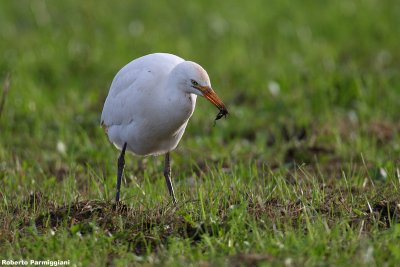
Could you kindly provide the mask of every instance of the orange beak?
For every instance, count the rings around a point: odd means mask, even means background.
[[[218,96],[212,88],[207,86],[199,86],[198,88],[202,93],[205,98],[206,98],[220,110],[225,112],[225,114],[228,114],[228,112],[225,106],[225,105]]]

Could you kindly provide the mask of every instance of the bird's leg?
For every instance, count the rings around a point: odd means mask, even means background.
[[[127,144],[125,141],[121,153],[118,159],[118,169],[117,176],[116,195],[116,202],[119,202],[120,196],[120,190],[122,177],[125,163],[124,156],[125,158],[125,152]]]
[[[168,151],[165,155],[165,156],[164,175],[166,180],[167,186],[170,194],[173,199],[174,204],[176,204],[176,200],[172,183],[171,178],[171,173],[170,160],[170,156]]]

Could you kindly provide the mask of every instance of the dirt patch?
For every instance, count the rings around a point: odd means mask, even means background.
[[[70,171],[69,167],[67,165],[59,163],[60,162],[51,162],[48,166],[46,172],[48,174],[55,177],[56,178],[58,182],[62,182],[66,177]]]
[[[387,228],[391,227],[393,223],[397,223],[400,222],[400,202],[384,200],[383,200],[376,203],[372,206],[367,209],[364,210],[365,213],[369,215],[370,219],[378,221],[380,226],[386,228]]]
[[[116,237],[114,242],[126,244],[128,250],[138,254],[142,254],[147,252],[149,248],[156,249],[161,244],[167,244],[167,237],[174,236],[185,238],[189,238],[194,242],[200,241],[203,234],[213,235],[212,227],[203,223],[198,223],[188,222],[185,217],[175,213],[179,207],[171,206],[161,206],[155,209],[146,209],[142,206],[135,208],[126,205],[122,203],[114,204],[116,203],[92,200],[94,201],[77,201],[70,204],[51,208],[50,211],[40,215],[35,219],[36,228],[40,231],[44,231],[49,228],[54,229],[61,227],[69,229],[71,234],[78,233],[82,235],[89,234],[96,230],[96,228],[100,228],[105,232]],[[26,224],[23,226],[30,226]]]
[[[37,218],[36,217],[35,223],[38,228],[45,228],[49,227],[54,228],[58,227],[66,222],[69,226],[80,223],[95,219],[97,223],[102,226],[107,223],[107,214],[112,215],[112,206],[107,203],[98,201],[86,201],[82,202],[76,202],[71,204],[53,208],[48,213],[41,215]]]
[[[305,126],[303,126],[295,125],[290,127],[285,125],[284,124],[281,128],[281,135],[284,140],[288,142],[288,141],[295,140],[301,141],[304,140],[308,137],[308,132]]]
[[[302,208],[299,201],[295,202],[283,203],[283,201],[275,198],[263,202],[261,199],[255,200],[250,201],[247,209],[249,214],[253,216],[258,220],[259,220],[265,217],[274,218],[283,217],[290,218],[294,218],[298,217],[301,212]]]
[[[46,197],[45,198],[41,192],[31,192],[27,198],[23,201],[23,205],[24,205],[31,209],[37,207],[44,202],[47,202],[48,200]]]
[[[295,201],[285,201],[281,199],[273,198],[266,201],[259,199],[250,199],[247,210],[250,215],[255,217],[259,221],[267,219],[268,221],[272,220],[284,221],[290,224],[294,227],[306,227],[306,218],[311,221],[315,218],[320,218],[321,216],[326,219],[329,226],[335,225],[339,219],[348,220],[353,228],[358,229],[362,228],[365,231],[369,231],[376,223],[380,227],[385,229],[389,228],[394,224],[400,222],[400,199],[397,195],[390,199],[365,201],[363,190],[357,187],[345,188],[340,189],[328,186],[324,190],[325,192],[323,201],[311,205],[307,204],[308,200],[304,201],[299,200]],[[383,193],[376,193],[379,196]]]
[[[368,135],[375,137],[378,143],[380,144],[387,143],[393,140],[394,137],[399,134],[399,132],[400,128],[396,125],[392,123],[390,123],[386,121],[372,121],[368,126],[366,131]]]
[[[187,205],[183,202],[177,206],[171,205],[161,205],[151,209],[140,205],[134,207],[121,203],[116,204],[109,202],[95,200],[89,201],[77,201],[64,205],[58,205],[50,204],[45,196],[39,192],[35,192],[26,199],[28,207],[35,206],[48,207],[46,212],[39,215],[33,220],[37,230],[45,232],[49,229],[55,230],[59,228],[67,229],[71,235],[78,233],[82,235],[90,234],[95,231],[102,231],[109,235],[114,237],[113,241],[117,245],[126,246],[127,250],[140,255],[156,251],[162,246],[168,246],[168,237],[188,238],[194,244],[202,240],[204,234],[209,236],[218,235],[222,228],[224,233],[229,231],[232,211],[232,207],[242,205],[234,195],[219,206],[218,218],[212,222],[208,221],[203,221],[199,218],[192,218],[193,214],[183,213],[180,205]],[[322,200],[314,201],[312,190],[304,192],[304,199],[290,201],[280,198],[261,199],[257,194],[247,196],[247,213],[258,221],[261,227],[272,227],[277,222],[284,222],[307,232],[307,225],[315,219],[325,218],[328,226],[333,227],[340,220],[348,220],[352,228],[367,231],[378,223],[380,227],[387,228],[400,221],[400,199],[389,192],[377,192],[377,198],[367,202],[362,188],[357,187],[347,188],[339,188],[333,184],[329,185],[321,184],[321,191],[325,192]],[[267,261],[274,261],[268,255],[248,254],[234,255],[231,259],[240,262],[240,265],[250,266]],[[32,225],[32,220],[28,220],[21,224],[20,231]],[[394,196],[389,199],[379,199],[380,196]]]
[[[269,262],[272,263],[277,262],[277,259],[271,255],[266,254],[246,253],[241,253],[234,255],[229,258],[229,265],[234,267],[245,266],[258,266],[264,264],[265,262]]]
[[[314,145],[311,146],[307,145],[296,145],[287,149],[287,150],[284,157],[284,162],[287,163],[311,163],[315,162],[319,159],[324,156],[330,156],[334,155],[335,151],[334,148],[322,146]]]

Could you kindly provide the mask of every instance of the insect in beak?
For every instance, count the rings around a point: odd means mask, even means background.
[[[226,117],[226,116],[228,113],[227,109],[226,108],[222,108],[217,115],[215,119],[215,121],[221,119],[223,117],[227,118]]]

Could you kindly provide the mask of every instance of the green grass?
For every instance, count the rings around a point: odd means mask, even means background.
[[[400,160],[400,70],[399,36],[400,6],[395,0],[319,1],[250,1],[239,3],[228,1],[177,1],[168,3],[125,1],[75,1],[1,1],[0,6],[0,80],[2,84],[10,73],[10,87],[0,119],[0,259],[68,260],[75,266],[135,265],[156,266],[271,266],[394,266],[400,261]],[[172,153],[172,170],[178,204],[172,206],[162,173],[162,157],[139,158],[127,155],[126,174],[122,188],[122,204],[114,205],[117,151],[108,142],[99,124],[101,110],[111,82],[116,72],[132,59],[153,52],[169,52],[200,63],[209,73],[213,86],[228,107],[231,115],[213,125],[217,110],[204,99],[199,99],[196,110],[177,150]]]

